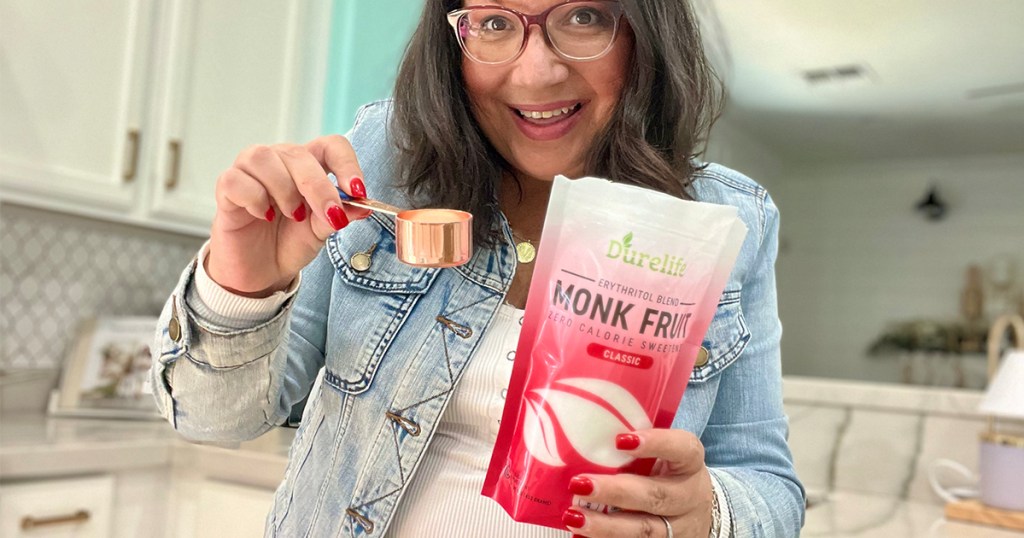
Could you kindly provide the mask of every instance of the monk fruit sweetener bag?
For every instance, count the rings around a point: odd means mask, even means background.
[[[614,436],[630,431],[671,426],[698,353],[747,231],[734,207],[686,201],[645,189],[594,178],[571,180],[559,176],[553,186],[502,421],[482,493],[495,499],[517,521],[565,529],[560,517],[573,501],[567,484],[577,473],[651,473],[654,460],[633,460],[615,448]]]

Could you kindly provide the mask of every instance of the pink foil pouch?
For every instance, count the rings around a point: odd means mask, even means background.
[[[570,180],[560,176],[554,181],[501,426],[482,492],[495,500],[517,521],[564,529],[560,516],[573,500],[567,488],[571,477],[581,473],[651,473],[654,460],[633,460],[615,448],[614,439],[618,433],[671,426],[702,342],[747,231],[735,207],[686,201],[650,190],[594,178]]]

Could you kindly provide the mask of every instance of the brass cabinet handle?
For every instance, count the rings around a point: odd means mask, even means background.
[[[140,132],[137,128],[128,131],[128,153],[129,159],[127,167],[123,174],[123,178],[124,182],[128,183],[132,182],[135,178],[137,171],[139,152]]]
[[[89,512],[85,510],[78,510],[76,513],[66,515],[44,518],[35,518],[31,516],[26,516],[21,519],[21,530],[27,530],[42,527],[66,524],[77,524],[87,522],[91,516]]]
[[[169,140],[170,160],[169,173],[165,183],[165,188],[168,190],[172,190],[177,186],[179,179],[180,166],[181,148],[181,140]]]

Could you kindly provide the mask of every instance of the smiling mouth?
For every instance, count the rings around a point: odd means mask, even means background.
[[[519,117],[531,123],[539,125],[545,125],[560,122],[576,114],[582,107],[582,103],[576,103],[575,105],[543,111],[526,111],[518,109],[513,109]]]

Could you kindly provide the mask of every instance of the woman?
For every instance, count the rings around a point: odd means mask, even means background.
[[[494,502],[479,495],[497,427],[519,325],[533,269],[529,259],[516,260],[515,243],[538,243],[553,176],[597,175],[700,201],[736,205],[750,231],[704,344],[708,361],[695,369],[673,429],[639,431],[617,437],[616,447],[634,456],[660,458],[666,470],[658,477],[579,475],[567,485],[579,501],[565,511],[566,530],[581,536],[797,536],[803,517],[803,491],[793,471],[781,401],[778,323],[774,279],[778,216],[763,187],[723,166],[699,166],[694,158],[716,112],[714,79],[703,55],[693,14],[684,2],[541,0],[428,1],[397,78],[394,100],[363,107],[348,137],[326,137],[304,144],[247,148],[217,182],[218,209],[209,242],[184,273],[163,314],[153,375],[160,410],[183,436],[196,440],[252,439],[301,412],[302,418],[267,526],[268,536],[561,536],[564,532],[513,522]],[[396,261],[392,221],[344,206],[326,172],[331,171],[348,196],[376,198],[396,205],[461,208],[475,213],[477,250],[468,265],[448,270],[413,268]],[[624,509],[609,515],[586,509],[594,502]]]

